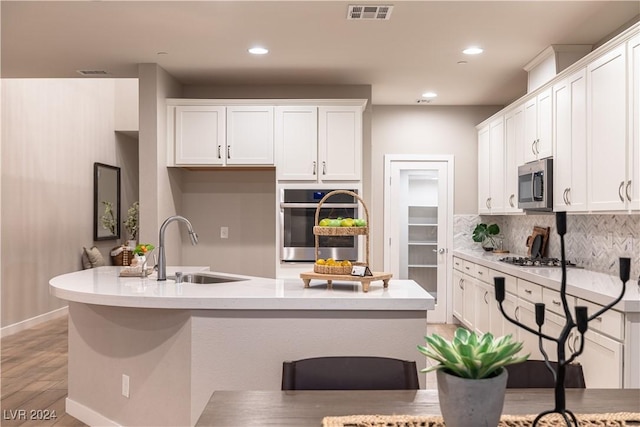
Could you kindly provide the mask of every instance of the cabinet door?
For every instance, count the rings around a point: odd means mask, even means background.
[[[630,120],[629,163],[630,172],[625,190],[625,195],[628,199],[630,203],[630,208],[634,210],[640,210],[640,34],[628,42],[628,60],[630,69],[629,74],[630,78],[629,83]]]
[[[464,278],[463,274],[456,270],[454,270],[452,275],[453,279],[453,300],[452,304],[453,312],[453,316],[459,320],[463,321],[464,283]]]
[[[551,89],[547,89],[525,103],[524,108],[524,154],[525,162],[529,162],[548,157],[553,156],[552,135],[552,94]]]
[[[525,102],[524,107],[524,129],[523,150],[525,163],[537,160],[536,148],[537,140],[537,101],[535,97]]]
[[[474,328],[476,332],[483,334],[491,331],[491,318],[494,298],[492,298],[493,293],[492,286],[480,281],[475,281],[475,321]]]
[[[362,165],[362,111],[360,107],[343,107],[318,107],[318,120],[319,126],[318,133],[319,155],[319,177],[321,181],[360,181]]]
[[[587,94],[588,168],[589,210],[624,210],[626,206],[624,192],[626,182],[627,114],[627,103],[625,46],[620,46],[597,59],[587,66]]]
[[[623,344],[589,329],[585,334],[585,344],[583,353],[578,360],[582,364],[585,377],[585,383],[588,388],[621,388],[623,384],[622,380],[623,374]]]
[[[225,136],[225,107],[217,106],[176,106],[175,111],[175,165],[189,165],[193,164],[210,165],[218,165],[223,163],[223,155]]]
[[[524,109],[522,105],[517,107],[505,117],[505,202],[505,212],[511,213],[516,212],[523,212],[518,207],[518,167],[524,163],[523,147],[524,127]]]
[[[234,106],[227,108],[227,123],[226,164],[233,165],[274,165],[274,106]]]
[[[554,211],[586,211],[587,183],[586,100],[586,70],[583,69],[557,84],[553,86],[555,151],[554,164]]]
[[[275,114],[275,140],[277,164],[277,176],[279,180],[317,181],[317,136],[318,132],[317,119],[317,107],[294,106],[292,107],[276,107]]]
[[[537,335],[525,330],[521,330],[519,333],[519,340],[523,342],[523,353],[530,353],[530,359],[535,359],[537,360],[544,359],[539,349],[539,339]],[[535,309],[534,304],[519,297],[518,302],[518,307],[517,312],[519,321],[525,325],[535,330],[539,330],[535,320]]]
[[[490,162],[490,128],[488,125],[479,130],[478,137],[478,214],[487,214],[491,213],[490,205],[491,194],[490,167],[488,166]]]
[[[550,157],[553,155],[552,128],[553,119],[552,108],[552,94],[551,89],[547,89],[536,96],[537,108],[537,141],[535,146],[536,156],[539,159]]]
[[[473,329],[475,326],[475,292],[476,280],[469,276],[465,276],[463,284],[464,289],[463,294],[463,316],[462,323],[470,329]]]
[[[505,180],[504,169],[505,165],[504,132],[504,122],[502,116],[497,120],[490,123],[490,154],[489,163],[484,165],[480,173],[489,172],[490,176],[490,205],[492,214],[503,213],[505,208],[504,200],[505,188]]]

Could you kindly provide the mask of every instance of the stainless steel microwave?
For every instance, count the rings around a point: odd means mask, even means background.
[[[525,210],[552,211],[553,207],[553,158],[547,158],[537,161],[528,163],[518,167],[518,208]]]

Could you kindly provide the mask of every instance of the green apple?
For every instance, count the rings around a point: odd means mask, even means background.
[[[366,220],[358,218],[354,220],[355,226],[359,227],[363,227],[367,225]]]
[[[330,222],[329,226],[334,227],[339,227],[341,224],[341,220],[339,219],[331,219]]]
[[[340,225],[343,227],[353,227],[354,225],[354,220],[351,218],[346,218],[342,220],[341,221]]]

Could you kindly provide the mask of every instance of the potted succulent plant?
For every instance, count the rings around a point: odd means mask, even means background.
[[[491,251],[494,249],[499,249],[498,245],[494,236],[496,236],[500,233],[500,229],[498,225],[494,223],[488,225],[484,223],[480,223],[476,225],[473,231],[472,237],[473,241],[481,243],[483,248],[487,251]]]
[[[428,346],[417,345],[420,352],[438,363],[421,371],[426,372],[436,371],[438,387],[440,409],[447,427],[465,427],[473,425],[497,426],[502,412],[508,374],[505,366],[525,361],[529,355],[516,355],[523,347],[523,343],[512,341],[511,335],[496,338],[489,333],[478,335],[463,328],[458,328],[452,341],[448,341],[436,334],[425,337]]]

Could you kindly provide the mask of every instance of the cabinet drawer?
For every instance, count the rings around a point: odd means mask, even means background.
[[[538,302],[542,302],[542,288],[540,285],[521,279],[517,279],[518,296],[521,298],[529,301],[534,303]]]
[[[505,292],[510,293],[517,294],[517,282],[516,277],[495,270],[489,269],[489,280],[492,285],[494,285],[494,279],[497,277],[504,277],[505,281]]]
[[[591,329],[595,330],[621,341],[624,339],[624,321],[622,313],[614,310],[609,310],[591,321],[588,326]],[[577,301],[577,305],[582,306],[587,306],[587,311],[589,316],[592,316],[596,311],[600,310],[603,306],[583,300],[579,299]]]
[[[462,271],[466,274],[467,274],[473,277],[476,277],[476,273],[475,264],[471,262],[464,260],[462,262],[463,267]]]
[[[489,275],[489,268],[476,264],[475,267],[475,277],[481,281],[487,283],[491,283]]]
[[[453,268],[460,271],[464,271],[463,266],[463,260],[457,257],[453,257]]]
[[[562,306],[562,301],[560,296],[560,292],[547,288],[543,288],[542,293],[542,301],[545,305],[546,309],[554,313],[562,315],[564,318],[564,310]],[[575,316],[575,312],[576,298],[567,294],[567,302],[572,316]]]

